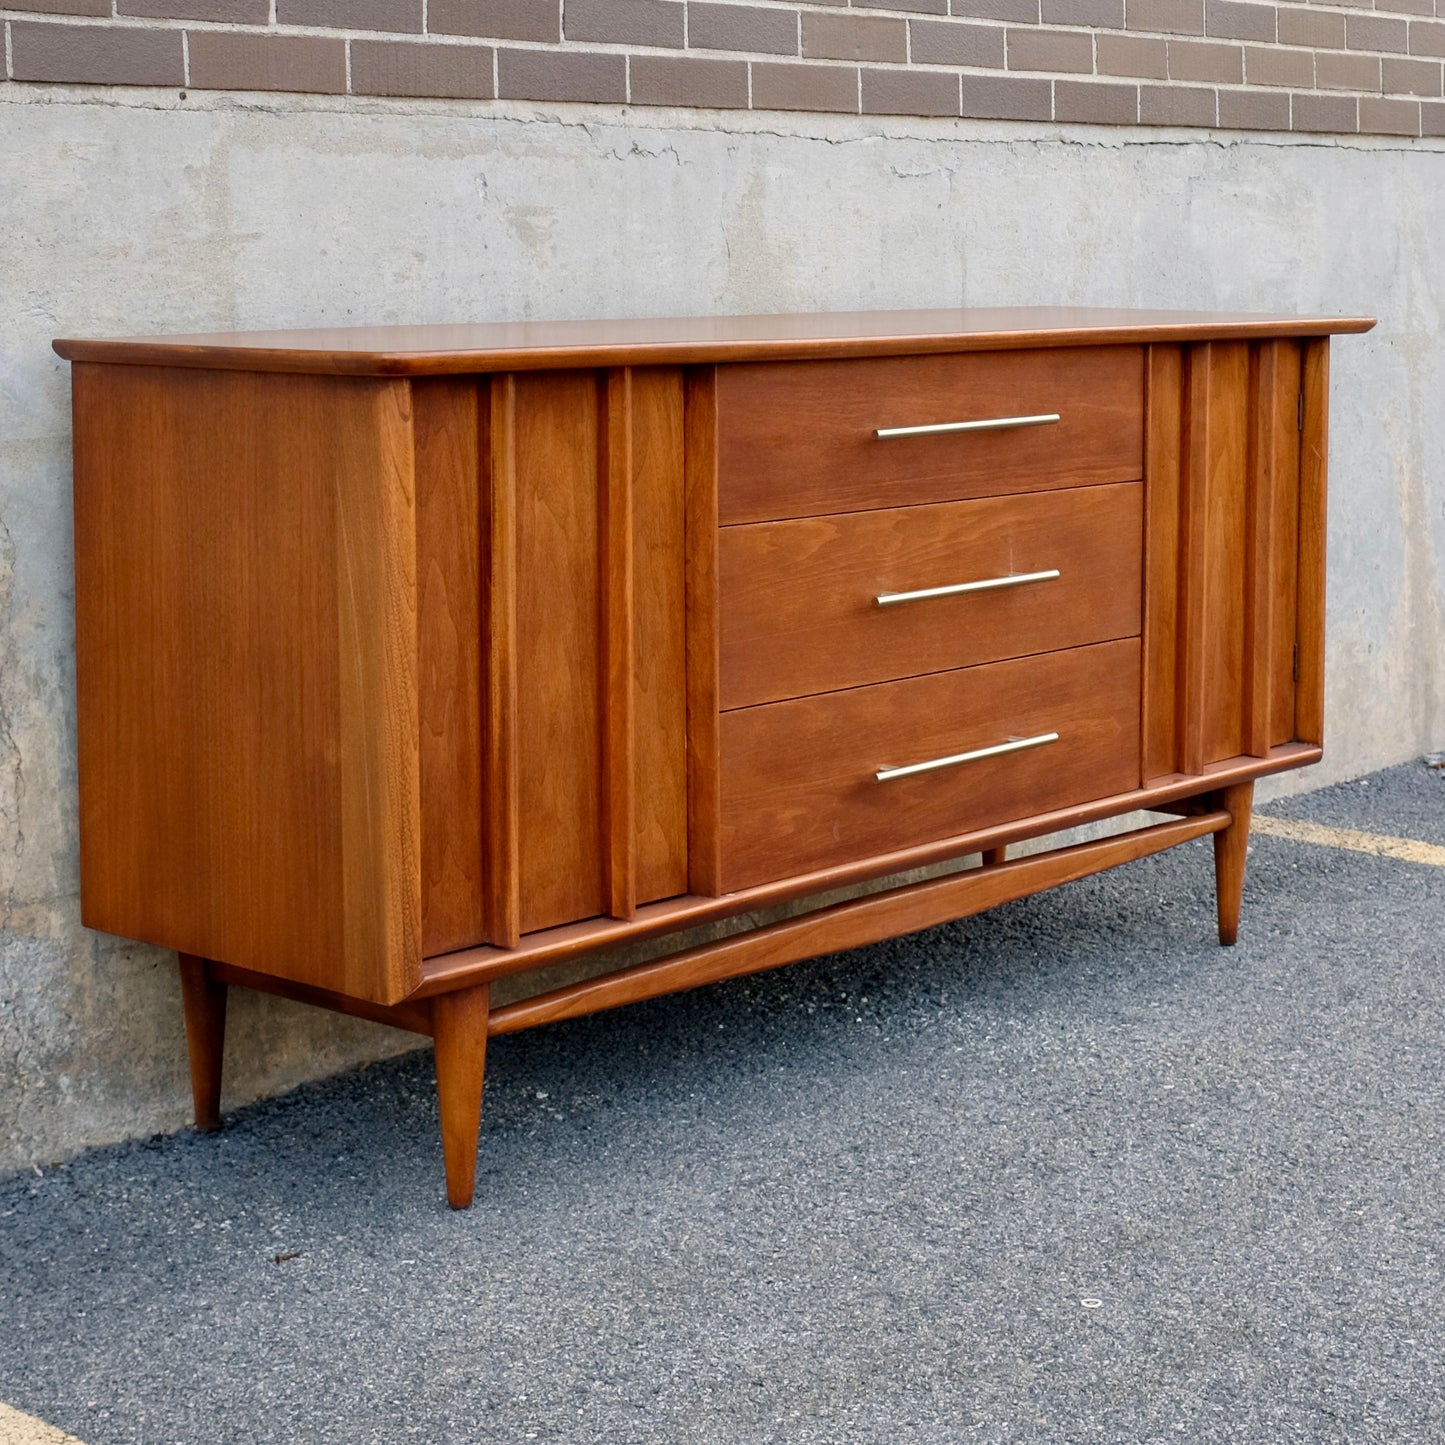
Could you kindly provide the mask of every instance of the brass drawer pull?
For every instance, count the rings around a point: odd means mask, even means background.
[[[1007,575],[962,583],[903,592],[879,594],[875,599],[878,606],[887,606],[908,602],[991,591],[1058,579],[1061,572],[1056,568],[1031,573]]]
[[[875,777],[879,783],[899,778],[921,774],[962,764],[1031,749],[1058,741],[1060,736],[1055,731],[1031,737],[1011,739],[1003,743],[962,753],[898,767],[886,767],[877,771]]]
[[[1054,424],[1061,422],[1060,413],[1010,417],[875,429],[875,438],[888,439],[932,435],[1014,429]]]

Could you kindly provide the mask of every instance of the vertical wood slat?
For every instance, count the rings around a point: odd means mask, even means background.
[[[515,398],[517,712],[520,926],[523,933],[605,913],[608,907],[606,865],[604,861],[603,656],[601,553],[602,390],[596,369],[522,373],[514,376]]]
[[[1204,763],[1205,636],[1208,622],[1206,581],[1209,465],[1212,453],[1211,422],[1212,343],[1190,348],[1186,365],[1186,407],[1182,447],[1184,462],[1179,511],[1180,547],[1176,758],[1180,772],[1201,773]]]
[[[685,541],[683,378],[682,368],[646,367],[632,370],[632,472],[634,656],[633,695],[634,814],[638,903],[675,896],[687,891],[687,786]]]
[[[1302,742],[1323,744],[1324,716],[1325,589],[1329,363],[1329,343],[1326,337],[1304,342],[1301,386],[1303,422],[1300,451],[1298,618],[1297,622],[1298,672],[1295,733]]]
[[[1253,756],[1266,757],[1271,746],[1293,737],[1293,683],[1291,675],[1296,596],[1299,358],[1299,346],[1290,342],[1266,342],[1255,348],[1251,382],[1249,487],[1246,542],[1245,653],[1243,751]]]
[[[637,870],[634,688],[635,660],[633,512],[633,368],[623,367],[599,373],[601,397],[600,457],[601,563],[603,662],[603,850],[607,882],[608,910],[613,917],[630,920],[637,907]]]
[[[492,944],[514,948],[520,940],[520,895],[518,773],[517,623],[516,616],[517,574],[516,377],[506,373],[491,380],[487,430],[481,452],[486,459],[484,535],[487,561],[485,593],[486,663],[486,711],[483,797],[486,929]]]
[[[1142,776],[1146,780],[1175,771],[1178,730],[1179,587],[1179,500],[1183,454],[1183,351],[1177,346],[1150,346],[1146,361],[1146,459],[1143,630]]]
[[[423,953],[428,956],[484,942],[487,938],[484,899],[482,785],[482,622],[479,446],[484,426],[478,408],[486,399],[486,382],[468,378],[420,378],[412,383],[417,487],[419,768],[421,820]]]
[[[718,469],[716,368],[696,367],[687,370],[685,384],[685,460],[688,790],[688,866],[690,891],[700,895],[716,895],[722,892],[720,836],[719,765],[719,629],[717,625],[718,567]]]

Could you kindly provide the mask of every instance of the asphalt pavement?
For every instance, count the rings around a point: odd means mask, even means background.
[[[390,1060],[233,1113],[218,1136],[185,1134],[95,1151],[58,1168],[0,1179],[0,1399],[94,1445],[169,1442],[729,1442],[1442,1442],[1445,1422],[1445,867],[1261,834],[1252,843],[1239,946],[1215,944],[1209,840],[907,939],[492,1042],[475,1208],[446,1210],[429,1051]],[[1445,776],[1417,763],[1263,809],[1273,817],[1445,845]]]

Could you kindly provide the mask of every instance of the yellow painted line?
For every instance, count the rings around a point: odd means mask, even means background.
[[[12,1408],[0,1401],[0,1445],[83,1445],[76,1438],[40,1420]]]
[[[1396,859],[1402,861],[1445,868],[1445,847],[1403,838],[1329,827],[1309,822],[1286,820],[1255,814],[1251,826],[1253,832],[1279,838]]]

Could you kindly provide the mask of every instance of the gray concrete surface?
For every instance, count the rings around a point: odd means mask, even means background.
[[[0,856],[0,1167],[50,1161],[87,1144],[181,1126],[188,1111],[174,967],[168,956],[85,933],[77,923],[67,374],[48,348],[53,336],[279,325],[972,304],[1084,303],[1378,314],[1380,328],[1335,348],[1328,760],[1312,782],[1352,776],[1445,744],[1445,642],[1441,574],[1445,535],[1445,143],[951,122],[211,95],[0,85]],[[405,1044],[400,1038],[270,1001],[244,1000],[234,1012],[231,1081],[237,1097],[254,1098]]]
[[[1262,837],[1252,846],[1240,945],[1215,945],[1208,842],[914,937],[494,1043],[476,1207],[461,1215],[444,1208],[428,1054],[381,1062],[234,1113],[222,1135],[157,1137],[0,1182],[0,1397],[97,1445],[125,1442],[390,1441],[807,1442],[1435,1442],[1445,1437],[1445,1147],[1444,870]],[[1347,827],[1445,838],[1445,781],[1414,764],[1270,809]]]

